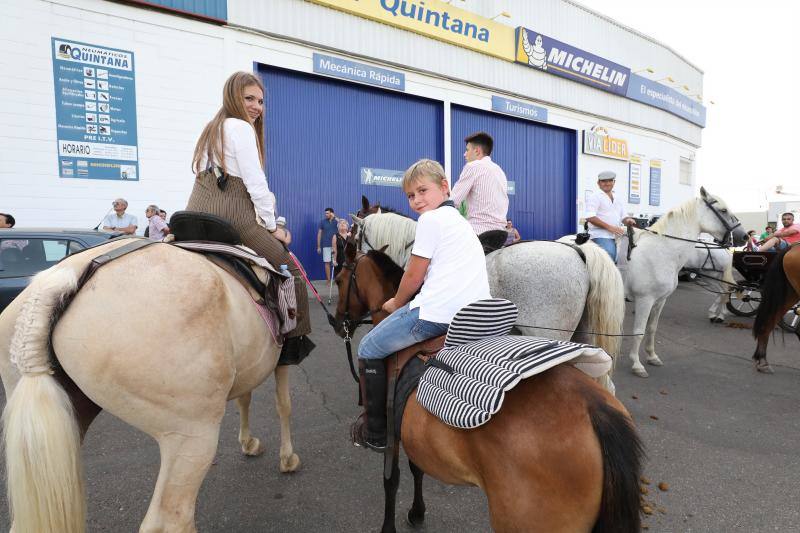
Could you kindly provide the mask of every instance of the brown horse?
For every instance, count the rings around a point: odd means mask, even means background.
[[[415,495],[407,518],[412,525],[420,525],[424,519],[425,507],[421,492],[423,471],[448,484],[479,486],[487,494],[492,528],[500,532],[632,532],[640,530],[638,483],[643,452],[641,443],[628,413],[621,403],[579,370],[563,364],[529,379],[507,393],[502,410],[486,424],[470,431],[448,426],[420,406],[414,393],[410,396],[403,413],[400,438],[407,453],[414,478]],[[371,309],[375,324],[387,315],[376,310],[396,291],[403,271],[385,255],[374,250],[365,254],[356,251],[356,245],[351,238],[345,249],[347,262],[336,279],[339,293],[335,326],[339,334],[346,334]],[[383,478],[386,499],[383,532],[394,532],[395,498],[399,480],[396,444],[390,476]]]
[[[766,349],[770,335],[778,322],[800,298],[800,245],[795,245],[785,251],[779,252],[766,274],[764,283],[761,289],[761,299],[753,327],[753,334],[757,341],[756,349],[753,355],[757,370],[767,373],[774,372],[766,359]],[[796,334],[800,340],[800,330],[795,330]]]

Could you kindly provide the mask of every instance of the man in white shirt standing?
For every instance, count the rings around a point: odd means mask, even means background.
[[[129,214],[125,212],[128,206],[128,203],[125,199],[119,198],[112,202],[112,206],[115,212],[107,215],[104,219],[102,225],[104,231],[115,232],[126,234],[135,234],[138,225],[138,221],[136,216]]]
[[[613,171],[604,171],[599,174],[597,183],[600,190],[591,195],[586,201],[585,218],[588,224],[590,237],[594,242],[608,253],[615,263],[617,255],[616,237],[625,235],[626,231],[621,225],[635,225],[636,221],[632,217],[625,217],[623,201],[613,193],[616,175]]]
[[[492,161],[493,139],[487,132],[477,132],[465,137],[466,148],[464,155],[466,162],[457,182],[452,186],[451,199],[458,208],[464,200],[467,204],[467,219],[483,245],[495,249],[502,247],[507,237],[506,226],[506,218],[508,207],[507,178],[501,167]],[[481,237],[485,232],[495,232]]]

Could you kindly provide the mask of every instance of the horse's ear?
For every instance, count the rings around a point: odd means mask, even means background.
[[[362,195],[362,212],[367,213],[370,207],[369,201],[365,195]]]
[[[701,186],[700,190],[701,198],[705,199],[708,197],[708,193],[707,192],[703,186]]]
[[[382,253],[385,253],[386,249],[388,249],[389,245],[390,244],[387,244],[383,246],[378,250]]]
[[[355,214],[352,214],[351,212],[350,216],[354,224],[361,224],[363,221],[363,219]]]
[[[382,210],[379,205],[376,212],[376,214],[382,214]]]

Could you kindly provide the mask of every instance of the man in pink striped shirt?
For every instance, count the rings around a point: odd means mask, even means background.
[[[503,170],[490,157],[493,147],[493,139],[488,133],[478,132],[465,137],[466,148],[464,155],[466,162],[457,182],[452,187],[450,198],[457,207],[465,200],[467,204],[467,218],[475,233],[479,235],[489,231],[500,230],[502,239],[496,248],[501,247],[507,235],[505,228],[508,208],[507,178]]]

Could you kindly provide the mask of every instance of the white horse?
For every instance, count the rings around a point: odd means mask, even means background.
[[[614,357],[619,351],[619,336],[624,316],[623,280],[607,253],[592,243],[579,247],[584,257],[569,245],[548,241],[532,241],[519,243],[490,253],[486,258],[491,293],[493,297],[509,299],[519,308],[518,328],[522,334],[565,340],[573,339],[597,345]],[[351,215],[358,226],[355,236],[362,244],[363,249],[381,249],[399,265],[405,267],[410,257],[416,230],[416,221],[398,214],[381,212],[362,218]]]
[[[634,299],[635,315],[632,345],[629,354],[632,363],[632,372],[641,377],[648,377],[647,373],[639,359],[639,348],[644,339],[648,365],[660,366],[664,364],[655,352],[655,335],[660,315],[667,299],[677,286],[679,270],[695,255],[695,244],[701,232],[707,232],[720,243],[730,239],[733,245],[743,244],[748,236],[737,219],[720,198],[710,195],[701,187],[700,198],[693,199],[670,211],[646,231],[636,231],[634,237],[636,246],[628,263],[625,279],[627,295]]]
[[[37,275],[26,289],[0,315],[0,371],[7,399],[3,415],[9,500],[14,531],[76,533],[85,531],[85,503],[79,444],[92,421],[102,408],[153,437],[160,444],[161,466],[153,495],[140,532],[195,532],[194,513],[198,491],[216,453],[220,427],[227,400],[236,399],[241,413],[240,440],[244,453],[255,456],[263,450],[259,441],[249,434],[248,411],[252,390],[274,372],[276,381],[276,401],[281,424],[280,469],[285,472],[296,470],[300,462],[292,448],[289,421],[291,411],[287,366],[276,367],[280,348],[266,327],[249,294],[237,280],[201,256],[166,244],[155,244],[115,260],[100,269],[76,295],[77,281],[91,260],[129,242],[125,240],[108,243],[76,255]],[[68,307],[63,303],[75,295]]]

